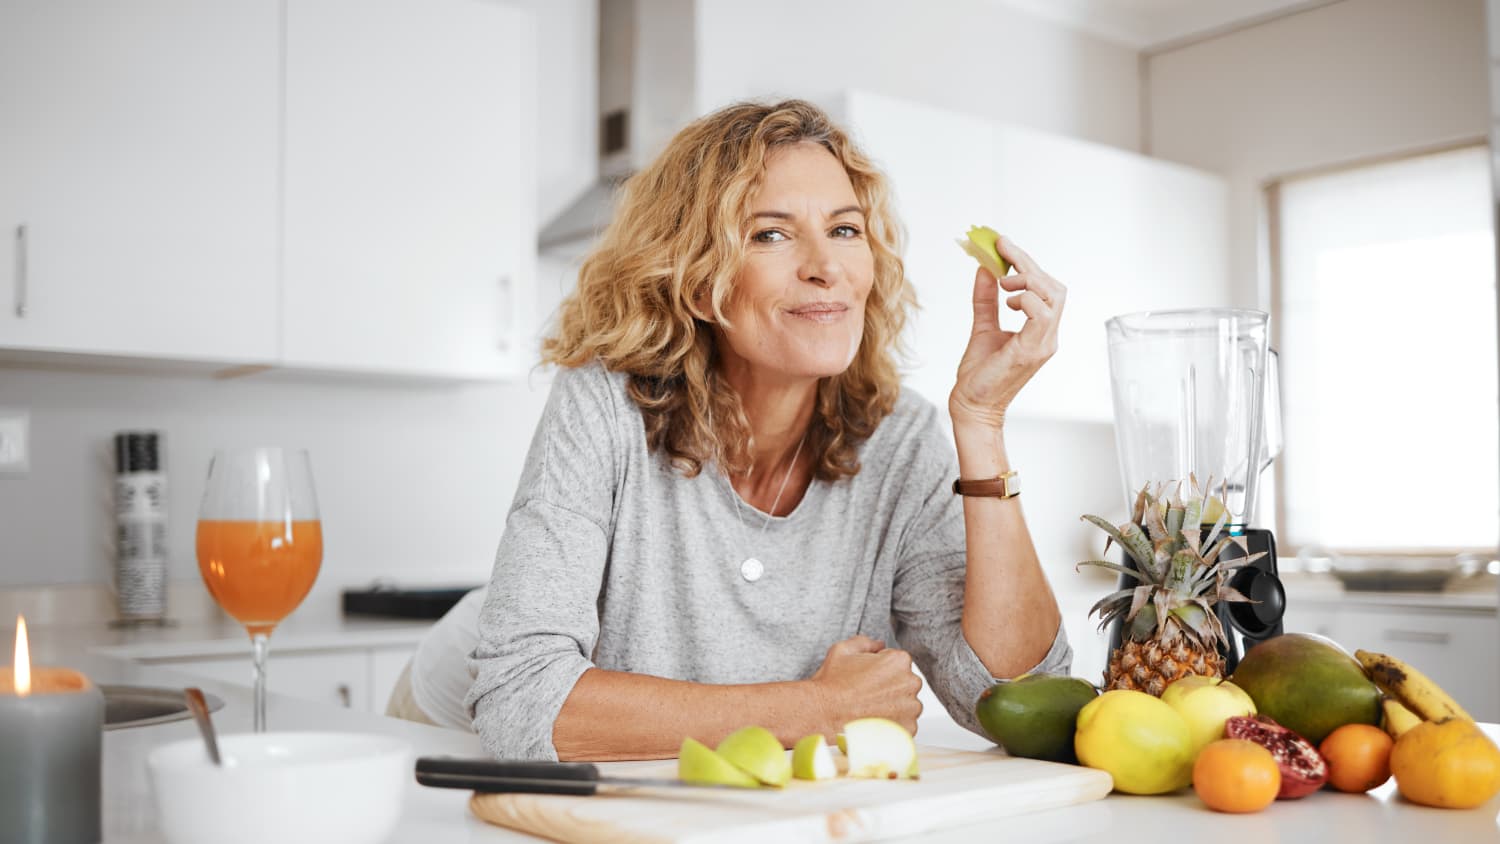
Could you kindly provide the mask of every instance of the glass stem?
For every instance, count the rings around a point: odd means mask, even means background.
[[[268,634],[256,633],[251,636],[253,652],[254,676],[253,731],[259,733],[266,732],[266,662],[268,650]]]

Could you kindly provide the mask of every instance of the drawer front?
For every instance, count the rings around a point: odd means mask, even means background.
[[[416,651],[415,647],[399,647],[397,648],[376,648],[371,651],[371,691],[370,698],[372,711],[378,714],[384,714],[395,686]]]
[[[371,711],[370,655],[367,651],[336,652],[278,653],[273,648],[267,660],[267,687],[269,693],[334,704],[361,711]],[[252,661],[248,650],[241,658],[176,659],[151,662],[180,670],[188,674],[248,687],[253,685]]]
[[[1495,651],[1500,637],[1500,622],[1493,616],[1465,613],[1428,612],[1390,608],[1353,608],[1345,606],[1339,612],[1339,641],[1352,651],[1356,648],[1390,654],[1408,662],[1443,687],[1478,720],[1489,721],[1500,719],[1500,660]]]
[[[1335,606],[1300,602],[1294,598],[1289,598],[1282,621],[1284,632],[1291,633],[1309,633],[1329,638],[1344,644],[1342,632],[1339,627],[1339,609]]]

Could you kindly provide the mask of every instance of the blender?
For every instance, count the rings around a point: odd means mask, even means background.
[[[1242,651],[1281,632],[1286,595],[1277,575],[1275,539],[1269,530],[1253,527],[1259,478],[1280,448],[1280,421],[1275,352],[1268,348],[1269,315],[1261,311],[1221,308],[1133,313],[1115,317],[1106,322],[1117,446],[1128,511],[1141,488],[1196,479],[1207,494],[1221,498],[1227,517],[1224,532],[1243,538],[1248,551],[1231,542],[1221,557],[1230,560],[1265,552],[1263,556],[1235,572],[1229,584],[1252,600],[1248,603],[1219,602],[1215,606],[1229,641],[1220,647],[1227,673],[1233,672]],[[1111,631],[1110,653],[1122,643],[1119,623]],[[1134,584],[1123,574],[1120,588]],[[1135,567],[1127,554],[1123,563]]]

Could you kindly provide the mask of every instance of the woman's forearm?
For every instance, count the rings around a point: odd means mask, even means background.
[[[962,625],[966,640],[995,677],[1014,677],[1038,664],[1049,651],[1060,623],[1060,611],[1042,569],[1022,511],[1020,498],[965,497],[963,502],[967,553],[967,567]],[[955,422],[955,436],[961,477],[968,479],[994,478],[1010,470],[1002,431],[982,424],[969,427]]]
[[[737,685],[711,685],[591,668],[581,675],[558,715],[553,730],[553,742],[560,761],[601,761],[676,758],[684,736],[690,736],[712,746],[735,729],[755,723],[768,729],[787,747],[803,736],[819,731],[829,735],[829,726],[815,688],[809,680]]]

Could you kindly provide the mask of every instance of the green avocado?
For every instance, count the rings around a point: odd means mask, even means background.
[[[985,732],[1010,755],[1058,762],[1075,763],[1074,734],[1079,711],[1097,696],[1098,690],[1084,679],[1039,673],[996,684],[982,693],[976,707],[977,717]]]

